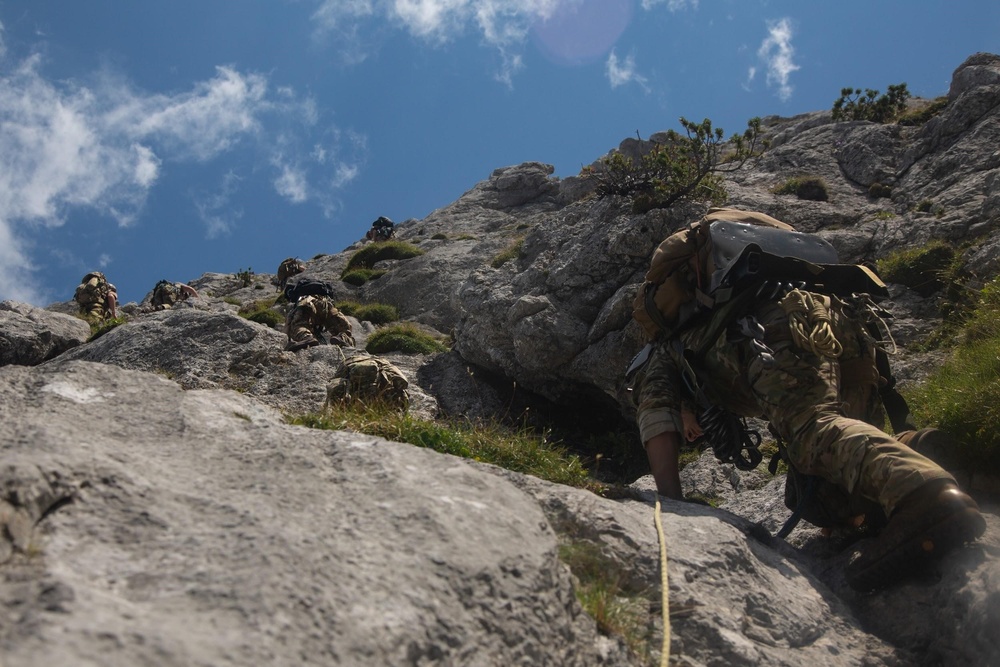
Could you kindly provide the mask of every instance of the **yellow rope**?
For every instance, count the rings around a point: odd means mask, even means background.
[[[669,592],[665,535],[663,530],[659,497],[656,498],[654,520],[658,535],[661,577],[663,632],[660,667],[668,667],[670,654]]]
[[[796,289],[790,292],[781,300],[780,305],[787,314],[793,342],[800,348],[821,357],[838,358],[843,352],[842,346],[834,334],[830,319],[830,313],[822,298],[817,298],[811,293]]]

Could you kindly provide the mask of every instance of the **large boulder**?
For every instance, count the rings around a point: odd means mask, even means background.
[[[87,322],[74,316],[43,309],[30,305],[13,301],[2,301],[0,305],[0,366],[11,364],[24,365],[35,365],[52,358],[71,348],[84,343],[92,333]]]
[[[875,597],[848,592],[839,573],[851,550],[820,560],[771,538],[751,521],[724,510],[668,500],[661,508],[669,577],[663,577],[648,477],[618,500],[372,436],[289,427],[278,412],[245,395],[222,389],[185,389],[160,375],[80,361],[57,360],[38,367],[0,368],[0,452],[0,565],[0,642],[7,667],[44,664],[161,665],[203,664],[456,665],[639,665],[654,662],[663,632],[660,586],[667,580],[674,661],[685,665],[730,664],[822,665],[995,664],[998,585],[994,558],[1000,525],[993,515],[983,543],[955,553],[943,562],[941,582],[906,584]],[[600,631],[573,594],[594,582],[594,567],[572,569],[572,553],[585,547],[597,555],[597,566],[618,574],[613,604],[631,608],[637,624],[632,648]]]

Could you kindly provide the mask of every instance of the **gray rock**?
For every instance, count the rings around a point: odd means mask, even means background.
[[[52,358],[71,348],[84,343],[92,333],[87,322],[74,316],[50,311],[14,301],[3,301],[0,305],[0,366],[11,364],[24,365],[35,365]]]

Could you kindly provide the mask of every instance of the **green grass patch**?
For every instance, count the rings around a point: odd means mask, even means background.
[[[947,282],[954,280],[960,266],[960,255],[953,246],[941,240],[933,240],[921,247],[896,251],[877,261],[876,265],[878,273],[884,281],[905,285],[924,297],[929,296],[943,288]]]
[[[447,347],[441,342],[412,323],[404,322],[381,327],[369,337],[365,349],[372,354],[380,354],[390,352],[401,352],[413,354],[433,354],[447,351]]]
[[[357,268],[342,272],[341,280],[349,285],[360,286],[371,280],[375,280],[385,274],[387,271],[383,269]]]
[[[379,326],[388,324],[399,320],[399,313],[396,307],[388,304],[378,303],[363,304],[356,310],[354,316],[361,321],[367,321]]]
[[[120,316],[115,318],[110,318],[97,322],[90,322],[91,334],[87,342],[95,340],[127,321],[126,316]]]
[[[363,304],[356,301],[349,300],[346,300],[335,303],[336,307],[345,315],[353,316],[360,321],[368,321],[378,326],[399,320],[399,313],[396,307],[388,304],[376,303]]]
[[[772,192],[777,195],[790,194],[794,194],[800,199],[814,201],[828,201],[829,197],[828,187],[826,183],[822,178],[815,176],[801,176],[790,178],[773,188]]]
[[[493,423],[439,422],[420,419],[385,406],[376,404],[336,405],[325,412],[309,414],[290,418],[290,423],[314,428],[334,430],[350,430],[431,449],[439,452],[496,465],[510,470],[535,476],[552,482],[584,488],[588,488],[588,475],[579,458],[570,454],[558,443],[550,442],[544,434],[539,434],[529,429],[512,429]]]
[[[901,125],[914,126],[919,126],[924,124],[934,117],[940,114],[948,105],[949,101],[946,96],[942,96],[927,104],[901,114],[897,119],[897,123]]]
[[[392,240],[383,242],[375,242],[367,245],[352,255],[345,269],[345,273],[351,269],[362,268],[372,268],[377,262],[385,260],[400,260],[407,259],[422,255],[425,251],[405,241]]]
[[[646,664],[652,664],[652,637],[648,599],[642,592],[632,591],[627,586],[627,573],[619,563],[605,555],[598,544],[584,540],[571,540],[559,545],[559,559],[570,568],[577,581],[575,592],[578,600],[583,608],[595,621],[600,631],[605,634],[622,638],[631,651]]]
[[[284,323],[285,317],[279,312],[273,309],[276,299],[270,298],[251,302],[241,307],[238,311],[238,315],[254,322],[262,324],[269,327],[273,327]]]
[[[991,474],[1000,474],[1000,279],[995,279],[981,291],[977,307],[966,322],[958,345],[947,362],[918,387],[903,392],[919,425],[940,427],[956,438],[959,450],[955,454],[959,464],[970,469]]]
[[[519,237],[512,242],[502,251],[492,258],[489,265],[494,268],[499,268],[507,262],[517,258],[520,254],[523,247],[524,237]]]

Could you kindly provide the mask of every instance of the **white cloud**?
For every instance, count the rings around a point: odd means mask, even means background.
[[[629,83],[635,83],[648,92],[647,79],[636,71],[635,60],[633,55],[627,56],[623,62],[619,60],[614,50],[612,50],[606,62],[606,73],[611,85],[613,89]]]
[[[277,136],[293,136],[290,146],[313,146],[320,114],[312,98],[300,98],[289,88],[270,90],[266,76],[218,66],[213,77],[196,83],[188,90],[169,95],[144,93],[109,72],[96,73],[86,85],[78,81],[49,81],[42,73],[42,59],[37,54],[15,64],[4,60],[0,49],[0,291],[0,299],[38,297],[29,286],[34,265],[29,256],[33,249],[27,239],[34,225],[62,226],[76,208],[89,208],[126,226],[133,224],[145,206],[149,192],[158,183],[165,163],[189,161],[207,162],[249,140],[266,154],[279,152]],[[347,183],[336,158],[340,133],[334,132],[333,145],[325,145],[322,159],[296,156],[275,165],[274,183],[280,194],[297,203],[316,196],[318,205],[328,210],[315,183]],[[230,232],[243,214],[203,194],[195,204],[211,239]],[[363,154],[364,136],[344,134],[348,149]],[[220,192],[226,194],[236,181],[231,177]],[[358,157],[347,168],[357,174],[360,162]],[[291,169],[302,158],[311,168]],[[285,128],[280,135],[272,128],[277,125]]]
[[[769,86],[776,85],[778,89],[778,96],[782,101],[786,101],[792,96],[793,88],[789,82],[790,75],[801,68],[793,62],[794,50],[792,46],[793,28],[791,20],[787,18],[782,19],[768,23],[768,36],[758,49],[758,57],[765,62],[767,70],[766,81]]]
[[[365,41],[360,32],[363,23],[379,18],[399,27],[415,37],[437,45],[449,42],[468,30],[476,29],[486,44],[500,52],[501,65],[494,78],[509,86],[515,73],[523,67],[522,49],[532,24],[550,18],[558,8],[577,5],[584,0],[321,0],[319,8],[312,15],[319,34],[324,37],[334,33],[341,44],[341,55],[350,63],[360,62],[367,57]]]
[[[308,178],[305,172],[300,168],[285,164],[280,167],[281,171],[279,175],[274,181],[275,188],[279,194],[293,203],[299,204],[308,200],[309,194]]]
[[[231,203],[233,197],[239,189],[242,179],[231,170],[224,175],[217,190],[212,193],[201,193],[195,197],[195,206],[199,216],[206,228],[206,238],[212,240],[231,233],[237,222],[243,215],[242,209],[234,208]]]
[[[697,9],[699,4],[699,0],[642,0],[642,5],[643,9],[648,10],[657,5],[666,4],[669,11],[674,12],[686,9],[689,7],[693,10]]]

